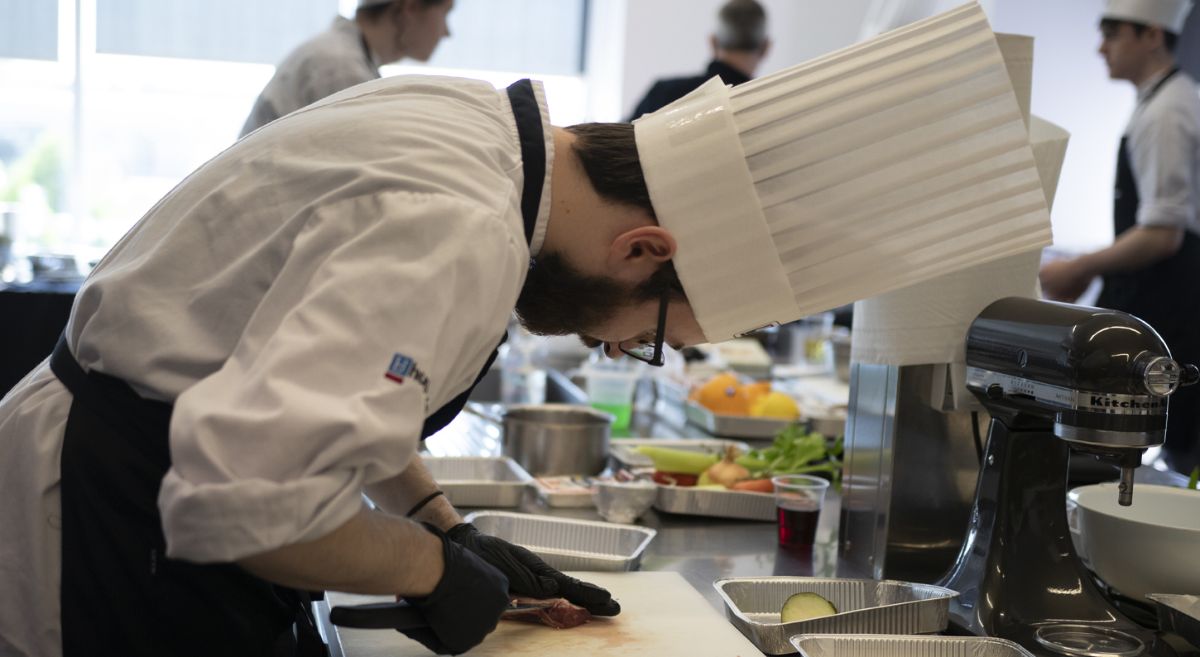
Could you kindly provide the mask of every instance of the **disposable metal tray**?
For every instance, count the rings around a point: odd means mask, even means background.
[[[790,642],[802,657],[1033,657],[1031,653],[1016,643],[1003,639],[988,637],[957,637],[935,636],[803,634],[791,637]]]
[[[524,490],[533,478],[510,457],[424,457],[423,461],[434,479],[445,493],[450,502],[457,507],[519,507]]]
[[[660,485],[658,495],[653,506],[660,511],[681,514],[764,521],[776,521],[776,508],[773,494],[728,490],[700,489],[693,487]]]
[[[1174,632],[1196,647],[1200,649],[1200,595],[1165,594],[1151,593],[1146,596],[1156,603],[1160,628],[1165,631]]]
[[[651,446],[710,453],[717,455],[723,454],[726,447],[732,445],[742,453],[749,451],[750,447],[745,442],[719,439],[702,439],[634,438],[630,439],[621,438],[610,440],[610,456],[619,464],[628,468],[654,467],[650,458],[637,452],[637,448],[643,446]]]
[[[645,550],[657,532],[648,528],[604,522],[568,519],[507,512],[482,511],[469,514],[464,520],[473,523],[483,533],[496,536],[524,547],[539,555],[551,566],[561,570],[602,571],[616,572],[638,570]]]
[[[794,652],[788,638],[798,634],[924,634],[945,631],[949,621],[949,601],[959,594],[951,590],[933,585],[886,580],[870,580],[798,577],[720,578],[713,585],[724,602],[728,619],[764,653],[779,655]],[[780,610],[789,596],[802,592],[815,593],[830,601],[839,612],[833,615],[788,623],[780,623]]]
[[[792,421],[772,418],[718,414],[689,399],[685,405],[685,416],[689,422],[716,436],[744,439],[770,440],[783,429],[790,425]]]

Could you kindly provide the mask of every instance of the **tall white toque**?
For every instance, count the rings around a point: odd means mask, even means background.
[[[1049,213],[1023,118],[996,39],[980,6],[972,3],[831,54],[730,89],[714,78],[691,94],[635,122],[635,134],[648,189],[660,224],[672,233],[679,245],[673,262],[707,340],[715,342],[1046,245],[1051,241]]]
[[[1121,20],[1163,28],[1177,35],[1182,32],[1186,19],[1191,10],[1193,4],[1192,0],[1107,0],[1103,18]]]

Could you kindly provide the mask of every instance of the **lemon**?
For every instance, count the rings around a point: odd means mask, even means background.
[[[799,419],[800,411],[798,404],[789,396],[781,392],[773,391],[755,401],[750,409],[750,416],[777,418],[789,420]]]

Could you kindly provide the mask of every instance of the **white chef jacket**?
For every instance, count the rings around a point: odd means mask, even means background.
[[[534,82],[547,161],[532,249],[527,245],[521,211],[522,158],[508,95],[483,82],[414,76],[384,79],[356,87],[286,117],[241,140],[191,175],[149,212],[99,264],[78,294],[66,332],[71,350],[85,371],[94,369],[125,380],[144,397],[175,403],[169,431],[173,465],[163,480],[159,501],[169,556],[201,562],[227,561],[328,534],[360,510],[362,486],[403,472],[417,450],[424,419],[472,385],[502,335],[549,215],[553,143],[542,88]],[[0,403],[0,655],[59,656],[60,503],[58,461],[71,395],[43,363]]]
[[[1195,81],[1181,70],[1174,75],[1146,100],[1166,72],[1141,85],[1138,91],[1138,104],[1125,131],[1127,148],[1140,202],[1136,220],[1139,225],[1154,226],[1176,226],[1200,234],[1200,219],[1197,215],[1200,187],[1200,98]]]
[[[328,29],[305,42],[292,51],[278,66],[274,74],[257,99],[239,135],[243,136],[276,119],[300,108],[355,85],[379,78],[380,72],[365,46],[362,33],[354,21],[338,16]]]

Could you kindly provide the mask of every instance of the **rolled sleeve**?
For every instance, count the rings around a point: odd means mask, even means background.
[[[474,377],[503,326],[507,313],[503,283],[519,290],[521,257],[496,214],[469,202],[441,196],[397,193],[353,199],[320,211],[296,241],[294,249],[225,365],[180,395],[171,422],[172,466],[164,479],[159,499],[169,556],[203,562],[230,561],[290,544],[318,539],[345,523],[361,508],[361,487],[403,472],[416,451],[428,406],[457,394]],[[398,382],[384,375],[397,354],[412,360],[422,373]]]

